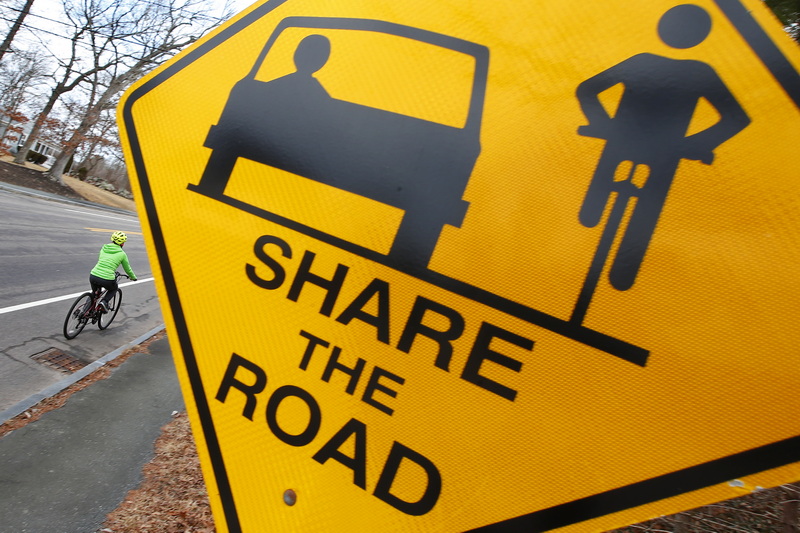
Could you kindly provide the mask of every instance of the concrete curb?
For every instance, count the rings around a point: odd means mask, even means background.
[[[118,357],[124,352],[129,349],[140,344],[165,328],[163,324],[153,328],[153,329],[127,344],[109,353],[69,376],[37,393],[34,394],[12,406],[4,411],[0,412],[0,425],[15,417],[23,413],[43,400],[53,396],[64,390],[114,359]]]

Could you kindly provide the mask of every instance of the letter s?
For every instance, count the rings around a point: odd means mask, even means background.
[[[256,240],[254,247],[254,252],[257,258],[273,271],[273,277],[270,279],[264,279],[259,276],[256,271],[256,267],[250,264],[246,264],[246,274],[251,281],[258,286],[265,289],[272,290],[279,288],[286,279],[286,270],[264,250],[268,244],[276,244],[280,249],[283,257],[292,258],[292,251],[288,243],[277,237],[269,235],[263,235]]]

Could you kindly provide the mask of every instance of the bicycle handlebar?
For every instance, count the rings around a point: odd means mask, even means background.
[[[707,150],[690,146],[679,156],[684,159],[699,161],[707,165],[711,165],[715,157],[713,150]],[[579,126],[577,130],[578,135],[606,140],[608,141],[612,134],[611,128],[607,129],[590,124]]]

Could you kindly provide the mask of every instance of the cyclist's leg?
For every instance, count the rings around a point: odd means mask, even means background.
[[[97,293],[102,287],[99,282],[102,279],[90,274],[89,279],[90,286],[93,293]]]
[[[628,156],[616,143],[609,142],[600,157],[586,193],[579,214],[579,221],[586,227],[595,227],[601,220],[611,194],[615,187],[615,176],[619,167]]]
[[[107,291],[102,300],[107,306],[111,299],[117,291],[117,282],[112,279],[110,280],[98,277],[90,274],[90,281],[93,291],[97,291],[97,288],[103,288]]]
[[[620,242],[616,256],[609,272],[609,280],[616,289],[621,291],[628,290],[634,283],[647,251],[654,233],[668,194],[679,160],[670,163],[650,167],[650,175],[645,185],[641,190],[629,219],[623,236]]]
[[[106,308],[108,308],[110,303],[112,299],[115,295],[118,289],[118,285],[116,281],[110,281],[113,285],[112,287],[107,289],[107,291],[102,300],[105,304]]]

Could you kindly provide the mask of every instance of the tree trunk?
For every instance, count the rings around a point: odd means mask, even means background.
[[[73,132],[69,140],[63,146],[54,163],[49,170],[44,174],[51,179],[63,184],[63,175],[65,167],[69,160],[74,154],[91,128],[96,124],[103,110],[107,108],[109,103],[114,96],[124,88],[124,82],[126,78],[121,80],[118,78],[111,82],[95,104],[89,106],[79,125]]]
[[[35,120],[34,124],[22,147],[18,151],[14,159],[14,163],[24,165],[27,154],[36,140],[43,125],[53,108],[58,99],[63,91],[59,89],[62,87],[60,83],[52,93],[47,103]]]
[[[91,106],[83,118],[80,125],[73,132],[68,141],[62,145],[62,150],[56,157],[54,164],[45,173],[50,179],[59,183],[64,184],[63,175],[68,162],[82,142],[85,135],[97,120],[96,116],[100,114],[97,110],[97,105]]]
[[[0,62],[5,54],[10,48],[12,42],[16,34],[22,25],[29,12],[34,0],[27,0],[2,44],[0,44]]]
[[[61,184],[65,184],[64,181],[63,176],[67,163],[74,152],[74,148],[68,152],[67,150],[62,151],[57,157],[53,165],[45,173],[51,180],[56,181]]]

